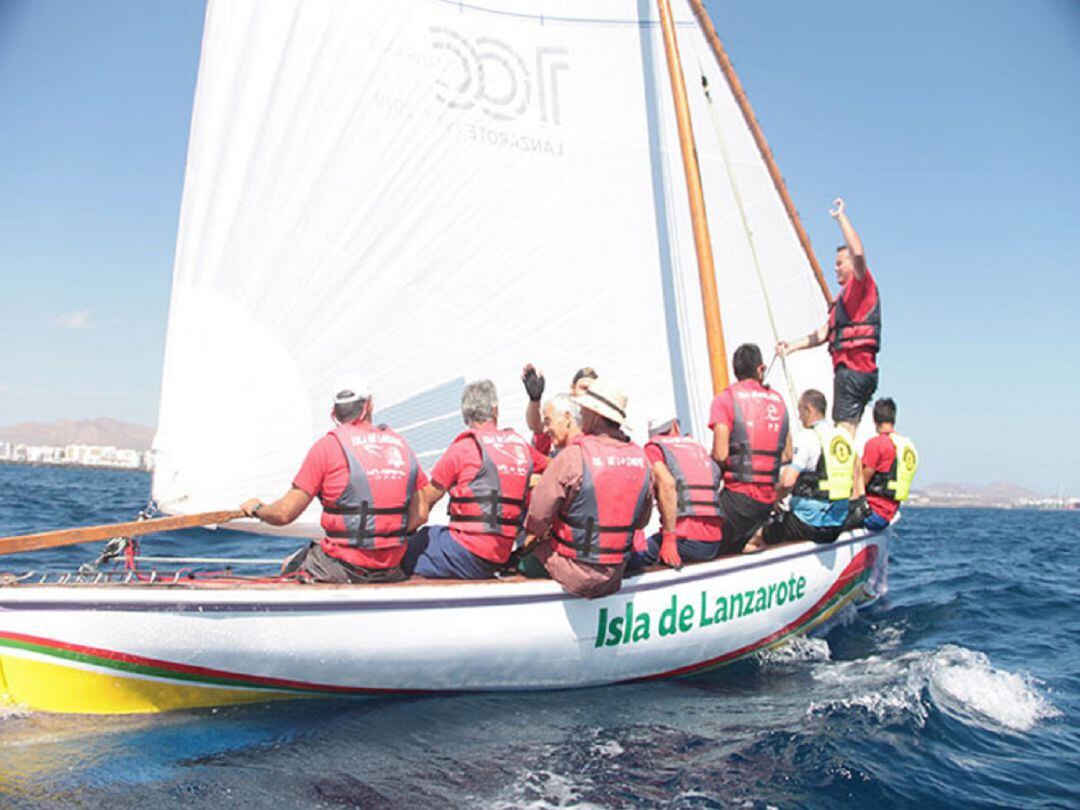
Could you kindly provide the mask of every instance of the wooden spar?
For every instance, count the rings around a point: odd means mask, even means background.
[[[54,547],[107,540],[116,537],[127,537],[194,527],[224,523],[242,517],[243,512],[231,510],[151,519],[121,523],[58,530],[41,533],[0,538],[0,555],[16,553]]]
[[[661,19],[666,58],[675,106],[683,162],[690,207],[698,266],[711,375],[714,395],[719,393],[728,386],[727,357],[717,291],[714,265],[696,149],[692,132],[688,101],[673,23],[669,0],[657,0]]]
[[[827,303],[832,303],[832,297],[821,269],[782,176],[731,61],[723,47],[715,28],[701,0],[689,0],[690,5],[737,102],[770,174],[771,178],[792,223]]]

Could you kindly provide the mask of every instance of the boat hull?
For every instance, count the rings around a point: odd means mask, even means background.
[[[410,584],[403,586],[311,586],[115,585],[13,586],[0,588],[0,690],[9,702],[39,711],[89,713],[138,713],[316,696],[576,688],[701,673],[808,632],[848,605],[868,602],[878,595],[887,565],[888,533],[859,533],[827,546],[800,544],[673,570],[657,570],[626,581],[619,593],[597,600],[574,599],[550,581]]]

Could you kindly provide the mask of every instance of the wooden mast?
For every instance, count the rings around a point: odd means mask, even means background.
[[[832,297],[819,264],[811,248],[810,241],[800,219],[782,176],[731,61],[724,49],[713,24],[701,0],[689,0],[690,5],[715,56],[721,70],[731,89],[769,172],[771,178],[798,236],[800,242],[814,272],[826,302],[831,303]]]
[[[667,64],[676,112],[681,149],[690,207],[698,266],[711,375],[714,396],[728,386],[727,360],[722,323],[717,292],[714,266],[696,149],[692,131],[687,96],[670,7],[669,0],[657,0],[660,14]]]

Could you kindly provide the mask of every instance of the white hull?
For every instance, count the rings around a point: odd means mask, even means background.
[[[413,584],[386,586],[65,585],[0,587],[0,682],[10,701],[45,710],[99,712],[149,711],[309,695],[480,690],[562,689],[687,674],[718,666],[812,629],[845,605],[873,600],[886,570],[888,535],[860,532],[828,546],[800,544],[673,570],[655,571],[627,580],[619,593],[596,601],[571,598],[551,581]]]

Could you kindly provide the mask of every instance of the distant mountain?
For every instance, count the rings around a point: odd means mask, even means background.
[[[154,434],[154,428],[105,417],[81,420],[62,420],[51,423],[27,422],[0,427],[0,441],[30,445],[64,446],[74,444],[110,446],[140,450],[149,450]]]

